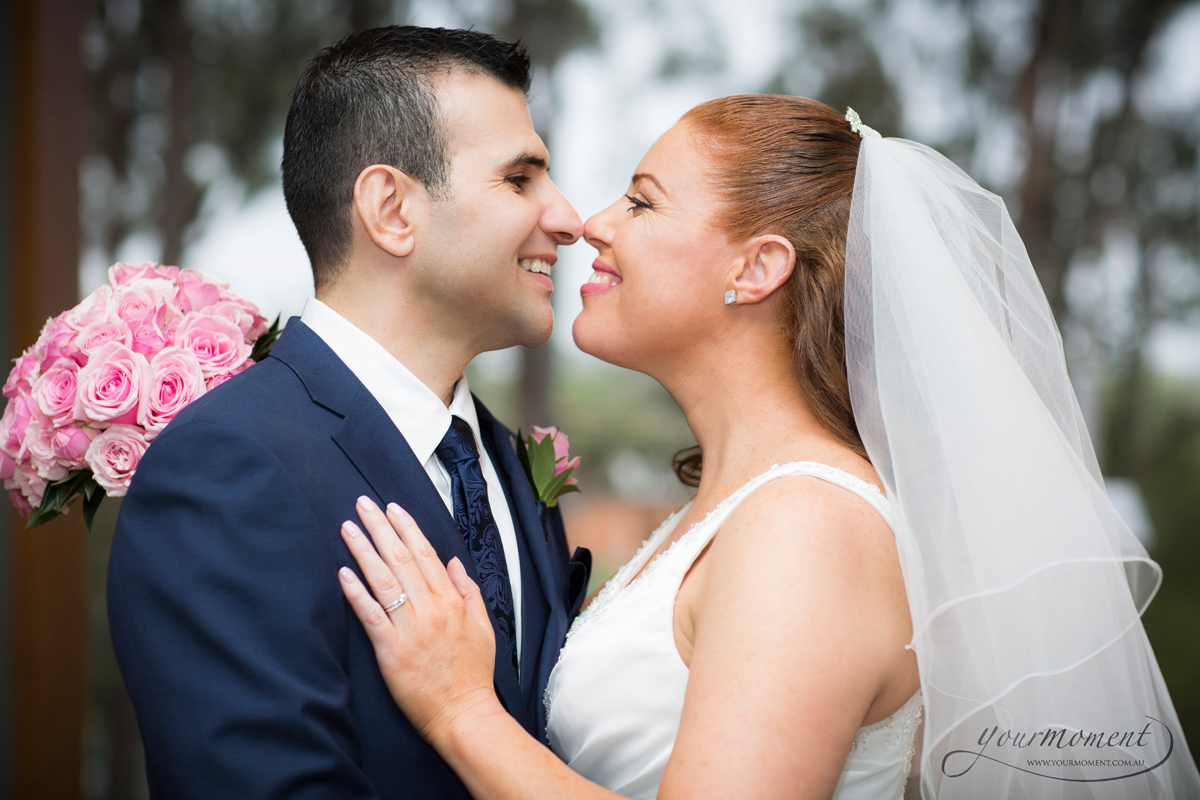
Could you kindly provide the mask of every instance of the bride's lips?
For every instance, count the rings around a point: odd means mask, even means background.
[[[581,295],[586,295],[609,291],[623,283],[621,277],[610,267],[598,259],[593,264],[594,272],[587,282],[580,288]]]

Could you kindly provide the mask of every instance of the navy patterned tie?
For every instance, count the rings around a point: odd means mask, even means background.
[[[482,595],[495,620],[498,633],[497,653],[508,651],[514,668],[518,668],[515,640],[514,604],[505,557],[498,529],[488,501],[488,494],[473,433],[468,422],[453,415],[449,429],[435,451],[450,475],[454,518],[469,547],[481,586]]]

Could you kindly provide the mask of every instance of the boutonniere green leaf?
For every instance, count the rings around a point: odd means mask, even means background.
[[[581,491],[572,475],[582,460],[578,457],[570,458],[568,450],[569,444],[567,435],[553,426],[546,428],[533,426],[533,433],[527,437],[519,430],[517,449],[519,458],[538,499],[548,507],[555,507],[560,496],[567,493]]]

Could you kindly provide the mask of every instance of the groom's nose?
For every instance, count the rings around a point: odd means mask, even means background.
[[[555,239],[557,244],[564,245],[570,245],[580,238],[583,232],[583,225],[579,216],[573,207],[557,187],[552,184],[552,188],[550,200],[543,212],[539,222],[541,229]]]

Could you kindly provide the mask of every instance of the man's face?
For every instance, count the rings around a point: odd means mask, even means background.
[[[421,266],[421,292],[444,310],[446,321],[473,334],[480,351],[516,345],[539,346],[549,338],[553,325],[551,266],[557,261],[557,245],[573,243],[582,233],[581,219],[547,175],[548,155],[544,144],[533,128],[524,95],[491,77],[454,71],[438,79],[436,85],[450,166],[448,185],[430,208],[429,227],[425,236],[418,236],[415,252]]]

